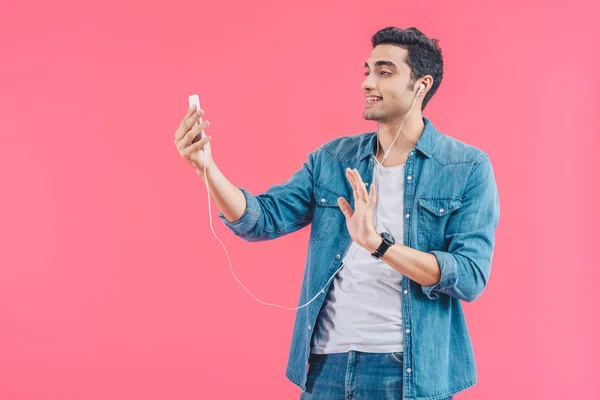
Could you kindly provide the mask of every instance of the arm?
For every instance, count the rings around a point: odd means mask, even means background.
[[[213,162],[208,169],[207,166],[206,177],[210,195],[220,211],[220,215],[223,215],[227,220],[234,221],[238,220],[243,214],[246,208],[246,200],[243,192],[229,181]],[[197,170],[198,175],[205,179],[202,170]]]
[[[313,180],[312,176],[316,151],[310,154],[308,161],[286,182],[282,185],[272,187],[264,195],[254,196],[244,189],[236,187],[223,175],[214,162],[209,142],[211,137],[205,136],[195,143],[195,138],[209,126],[209,121],[200,122],[204,111],[192,106],[183,118],[175,133],[174,143],[181,156],[192,164],[207,186],[209,193],[219,208],[219,218],[238,235],[249,241],[268,240],[294,231],[308,224],[312,219],[314,201],[312,197]]]
[[[492,166],[487,155],[479,163],[475,164],[466,185],[461,206],[450,218],[445,234],[449,245],[447,251],[438,251],[422,252],[397,243],[387,251],[381,259],[392,267],[421,285],[423,293],[431,299],[437,299],[440,293],[470,302],[474,301],[485,289],[490,275],[495,239],[495,230],[498,224],[500,211],[498,193]],[[373,236],[366,247],[372,252],[381,244],[381,238]]]
[[[434,285],[440,282],[441,274],[437,259],[433,254],[420,251],[399,243],[396,243],[388,249],[380,259],[387,264],[410,279],[424,286]],[[381,235],[374,235],[365,248],[372,254],[378,248],[382,241]]]
[[[314,206],[313,189],[313,169],[318,150],[311,153],[300,169],[293,174],[286,182],[272,187],[262,194],[254,195],[244,188],[237,188],[228,181],[217,172],[208,181],[215,180],[212,185],[216,189],[210,189],[212,194],[220,209],[219,218],[237,235],[248,241],[255,241],[270,240],[298,230],[309,224],[312,220]],[[218,205],[220,200],[223,205]]]
[[[201,108],[197,110],[195,105],[192,105],[181,121],[175,133],[175,138],[174,143],[181,156],[185,158],[195,169],[197,173],[208,186],[210,194],[220,210],[231,220],[236,220],[242,215],[246,207],[246,201],[242,192],[228,181],[215,164],[212,155],[210,144],[211,137],[204,135],[204,129],[209,126],[209,121],[201,122],[201,118],[204,112]],[[195,139],[200,136],[204,136],[198,141]]]

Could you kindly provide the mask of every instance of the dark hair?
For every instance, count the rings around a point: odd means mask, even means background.
[[[404,29],[392,26],[381,29],[372,36],[371,41],[374,49],[377,45],[386,44],[391,44],[403,48],[407,50],[406,62],[411,70],[411,79],[410,84],[413,85],[416,80],[426,75],[431,75],[433,79],[433,83],[431,88],[427,93],[423,101],[422,110],[423,110],[431,98],[436,92],[442,80],[443,74],[443,60],[441,48],[438,45],[438,40],[429,38],[416,28],[412,27]]]

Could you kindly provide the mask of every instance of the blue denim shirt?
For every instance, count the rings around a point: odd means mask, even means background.
[[[497,225],[499,218],[499,198],[492,166],[486,153],[439,132],[427,118],[423,118],[425,128],[415,147],[409,153],[405,168],[404,209],[397,212],[404,222],[403,244],[436,256],[441,272],[441,281],[433,286],[422,286],[403,275],[402,284],[402,317],[405,330],[403,390],[403,398],[409,400],[433,400],[445,398],[476,384],[477,379],[474,355],[462,307],[462,301],[472,302],[482,293],[489,280]],[[237,221],[228,222],[220,211],[218,216],[235,234],[248,241],[271,240],[312,224],[303,280],[298,304],[302,305],[312,299],[341,265],[342,260],[351,243],[344,216],[337,204],[337,197],[344,197],[354,209],[354,197],[345,173],[347,167],[357,169],[366,184],[372,182],[377,135],[375,131],[334,139],[309,154],[307,161],[285,183],[273,186],[263,194],[253,195],[241,187],[247,202],[247,209]],[[330,283],[320,296],[308,306],[297,311],[293,331],[286,376],[304,391],[306,381],[312,334]]]

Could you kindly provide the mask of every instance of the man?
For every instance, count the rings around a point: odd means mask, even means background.
[[[208,122],[191,129],[203,112],[190,110],[177,130],[175,144],[208,184],[222,220],[235,234],[248,241],[271,240],[311,224],[310,240],[286,376],[302,389],[301,399],[409,399],[428,400],[451,399],[454,394],[475,385],[477,380],[473,351],[462,308],[462,301],[473,302],[488,284],[499,213],[499,199],[492,167],[487,153],[440,133],[421,112],[441,84],[443,73],[442,55],[436,40],[428,38],[418,30],[389,27],[378,31],[372,38],[373,51],[365,64],[366,76],[362,86],[366,98],[364,118],[378,122],[378,131],[337,138],[319,147],[289,180],[256,196],[230,183],[216,167],[208,150],[203,158],[198,153],[211,138],[190,144]]]

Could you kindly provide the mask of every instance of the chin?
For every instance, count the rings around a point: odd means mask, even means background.
[[[364,113],[363,111],[363,118],[366,120],[372,120],[377,121],[381,120],[383,116],[382,115],[378,113],[374,113],[369,111],[365,111]]]

